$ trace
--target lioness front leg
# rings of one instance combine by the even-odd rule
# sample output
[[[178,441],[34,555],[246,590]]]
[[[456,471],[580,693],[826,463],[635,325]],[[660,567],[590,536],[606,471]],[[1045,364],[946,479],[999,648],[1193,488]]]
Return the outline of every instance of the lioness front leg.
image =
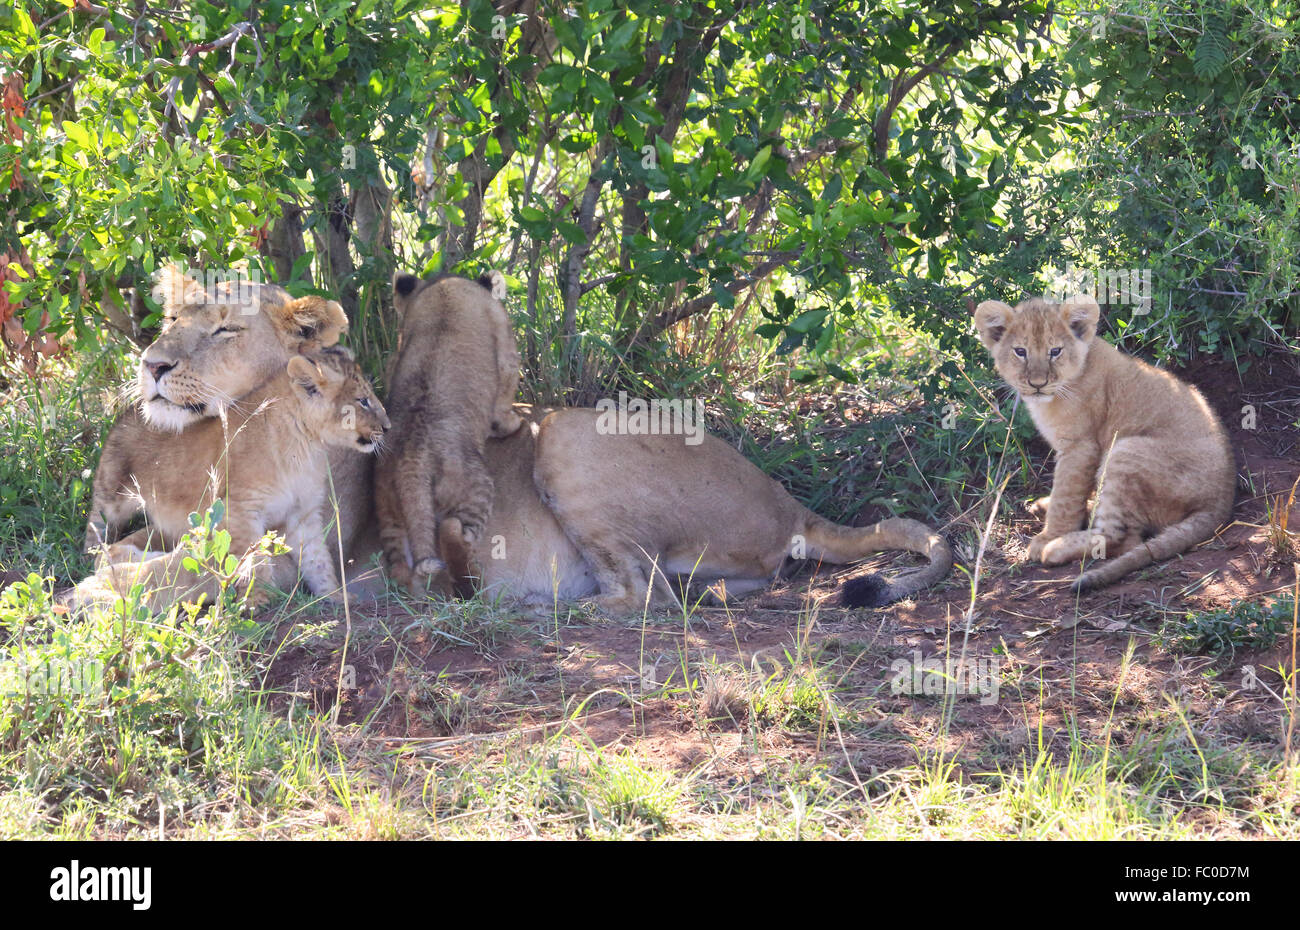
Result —
[[[1093,490],[1099,453],[1095,446],[1080,443],[1072,446],[1059,454],[1055,469],[1052,490],[1049,498],[1045,525],[1042,531],[1031,540],[1028,552],[1029,559],[1035,561],[1041,560],[1044,547],[1054,539],[1079,530],[1083,526],[1089,496]]]

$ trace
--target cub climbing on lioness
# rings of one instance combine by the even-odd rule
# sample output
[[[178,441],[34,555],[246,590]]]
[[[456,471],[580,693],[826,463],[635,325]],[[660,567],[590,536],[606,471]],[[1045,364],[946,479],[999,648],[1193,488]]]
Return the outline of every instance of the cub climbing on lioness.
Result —
[[[1043,530],[1030,542],[1029,558],[1050,565],[1101,559],[1076,579],[1072,587],[1081,591],[1106,585],[1139,568],[1173,556],[1212,536],[1231,515],[1235,488],[1235,461],[1224,427],[1199,392],[1171,374],[1126,355],[1096,335],[1100,307],[1092,297],[1077,296],[1060,303],[1031,298],[1014,307],[997,300],[983,301],[973,315],[980,339],[992,355],[999,374],[1019,394],[1038,429],[1056,452],[1055,472]],[[1098,492],[1090,526],[1085,526],[1088,498]]]
[[[185,449],[158,448],[150,445],[152,430],[139,416],[121,418],[109,438],[95,482],[92,510],[112,523],[123,523],[133,511],[144,510],[148,516],[205,511],[219,498],[226,504],[224,527],[230,533],[232,554],[242,555],[269,531],[282,532],[312,593],[337,601],[341,595],[338,577],[327,543],[325,505],[328,494],[328,446],[346,448],[362,454],[374,451],[391,424],[363,372],[346,349],[338,346],[291,358],[280,374],[224,411],[222,417],[203,420],[187,427]],[[178,569],[175,552],[153,558],[131,539],[108,547],[104,557],[118,593],[141,581],[148,591],[171,590],[170,600],[212,589],[212,585]],[[255,567],[254,578],[260,585],[270,581],[270,564],[264,560]],[[176,460],[162,461],[162,457],[174,451]]]
[[[401,318],[398,350],[389,368],[387,398],[396,436],[389,451],[377,460],[374,486],[376,511],[387,573],[398,585],[410,588],[418,575],[421,585],[445,567],[439,551],[469,552],[480,537],[490,514],[494,487],[484,455],[486,440],[514,434],[522,422],[512,407],[519,380],[520,359],[507,314],[496,295],[504,290],[504,280],[498,272],[475,281],[443,274],[426,281],[400,272],[393,280],[393,304]],[[470,588],[462,566],[452,566],[452,582],[462,594]]]

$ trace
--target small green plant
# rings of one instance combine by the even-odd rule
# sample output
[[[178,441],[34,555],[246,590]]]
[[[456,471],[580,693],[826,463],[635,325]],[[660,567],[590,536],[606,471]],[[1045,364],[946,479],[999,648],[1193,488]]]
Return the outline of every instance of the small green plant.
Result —
[[[1159,635],[1161,642],[1172,651],[1206,653],[1214,655],[1232,654],[1238,649],[1267,649],[1291,628],[1294,608],[1293,600],[1283,597],[1269,603],[1243,602],[1222,610],[1188,612],[1179,618],[1168,618],[1162,625]]]
[[[814,672],[791,670],[788,674],[771,676],[756,690],[751,700],[751,708],[755,718],[769,724],[796,730],[820,730],[830,714],[840,713],[827,690],[817,680]]]
[[[587,775],[587,800],[592,822],[617,835],[655,835],[668,831],[684,787],[669,774],[646,769],[630,758],[616,756],[596,759]]]
[[[230,552],[231,538],[229,531],[218,527],[226,512],[224,502],[218,498],[204,514],[190,513],[188,520],[191,528],[181,540],[181,550],[187,553],[182,561],[183,568],[197,575],[209,574],[218,580],[219,588],[218,604],[223,608],[237,610],[249,605],[253,582],[252,566],[255,561],[274,557],[289,551],[282,535],[269,533],[243,557]]]

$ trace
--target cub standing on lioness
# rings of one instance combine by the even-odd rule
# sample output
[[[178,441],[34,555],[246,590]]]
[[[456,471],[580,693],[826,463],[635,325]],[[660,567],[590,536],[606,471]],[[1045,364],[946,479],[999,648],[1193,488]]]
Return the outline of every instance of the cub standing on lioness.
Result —
[[[111,435],[102,460],[113,464],[96,475],[94,510],[125,520],[127,511],[143,508],[149,515],[203,512],[218,499],[224,500],[232,553],[243,554],[270,530],[283,532],[311,592],[336,601],[341,589],[326,541],[324,510],[327,496],[326,445],[372,453],[390,425],[382,405],[348,350],[338,346],[311,354],[292,357],[281,374],[228,409],[224,417],[205,420],[188,428],[189,441],[176,462],[160,462],[156,451],[146,452],[146,468],[136,469],[132,452],[148,445],[140,441],[151,428],[137,420],[120,423]],[[145,554],[131,542],[111,546],[107,553],[119,592],[140,580],[150,589],[167,584],[183,590],[187,585],[170,555],[137,562]],[[255,575],[260,583],[269,581],[270,565],[262,565]]]
[[[1029,557],[1054,566],[1093,557],[1106,560],[1082,573],[1071,586],[1077,592],[1106,585],[1139,568],[1173,556],[1212,536],[1231,515],[1235,486],[1235,460],[1224,427],[1197,390],[1172,375],[1125,354],[1096,336],[1100,307],[1091,297],[1077,296],[1058,304],[1042,299],[1030,299],[1014,307],[1000,301],[986,300],[975,309],[975,325],[1002,378],[1019,393],[1040,433],[1053,446],[1057,459],[1044,529],[1030,542]],[[1084,528],[1088,498],[1096,488],[1098,495],[1090,527]]]
[[[400,272],[393,280],[393,303],[401,319],[398,353],[390,365],[387,388],[395,438],[390,450],[378,459],[375,472],[375,506],[388,575],[408,589],[418,575],[421,582],[445,568],[439,551],[470,552],[480,537],[491,511],[494,486],[484,454],[486,440],[512,435],[523,422],[512,408],[519,380],[520,359],[506,311],[493,292],[505,284],[498,273],[474,281],[444,274],[427,281]],[[452,565],[452,582],[461,593],[469,593],[464,564]]]

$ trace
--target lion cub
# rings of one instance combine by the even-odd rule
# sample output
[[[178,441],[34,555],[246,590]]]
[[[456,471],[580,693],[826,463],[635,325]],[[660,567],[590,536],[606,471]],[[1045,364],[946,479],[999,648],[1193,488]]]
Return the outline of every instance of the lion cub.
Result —
[[[1225,430],[1198,390],[1172,375],[1125,354],[1096,336],[1100,308],[1092,297],[1077,296],[1058,304],[1042,299],[1030,299],[1013,308],[1001,301],[984,301],[975,309],[975,325],[1002,378],[1019,393],[1040,433],[1051,443],[1057,458],[1044,529],[1030,542],[1029,557],[1050,566],[1092,558],[1106,561],[1082,573],[1071,587],[1080,591],[1104,586],[1145,565],[1173,556],[1210,537],[1231,516],[1235,489],[1235,460]],[[1085,527],[1088,497],[1098,491],[1090,528]]]
[[[338,346],[291,358],[282,373],[229,408],[224,421],[215,417],[188,427],[186,450],[170,463],[146,452],[150,462],[134,462],[130,450],[147,448],[138,434],[150,428],[138,419],[123,419],[111,437],[120,446],[112,459],[118,466],[96,478],[92,508],[97,512],[145,509],[145,513],[169,516],[208,509],[218,497],[226,504],[225,527],[231,535],[231,553],[243,554],[270,530],[283,532],[304,579],[313,593],[336,601],[340,596],[338,576],[326,545],[327,445],[372,453],[391,425],[384,409],[349,351]],[[170,555],[144,561],[144,577],[137,571],[130,580],[173,584],[176,559]],[[129,540],[108,548],[105,559],[124,577],[132,572],[121,563],[136,562],[147,554]],[[271,567],[259,566],[254,577],[260,584],[271,580]]]
[[[426,281],[399,272],[393,279],[393,304],[401,318],[398,350],[388,370],[388,403],[396,438],[390,450],[376,462],[375,505],[388,574],[401,586],[411,588],[415,575],[433,576],[445,567],[439,555],[441,545],[453,552],[468,552],[482,533],[491,509],[493,485],[483,453],[487,438],[512,435],[523,422],[512,408],[519,381],[520,358],[506,312],[496,296],[505,284],[498,272],[475,281],[443,274]],[[452,578],[459,592],[467,591],[468,578]]]

